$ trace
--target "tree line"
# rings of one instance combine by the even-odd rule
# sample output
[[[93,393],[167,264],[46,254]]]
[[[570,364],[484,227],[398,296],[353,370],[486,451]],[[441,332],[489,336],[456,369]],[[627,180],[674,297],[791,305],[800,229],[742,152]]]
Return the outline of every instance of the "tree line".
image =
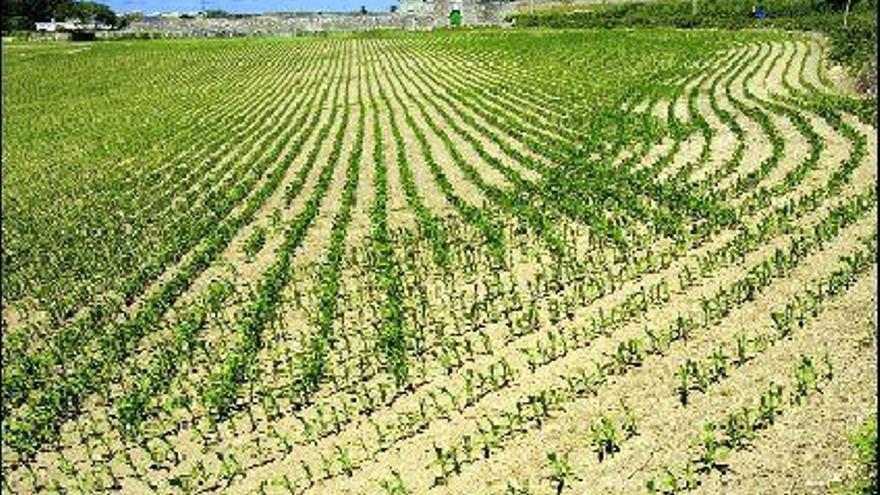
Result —
[[[118,17],[108,5],[90,1],[60,0],[0,0],[2,4],[2,31],[7,32],[15,30],[34,30],[36,22],[47,21],[51,19],[61,20],[72,18],[84,21],[94,21],[114,26],[120,26],[124,21],[123,17]]]

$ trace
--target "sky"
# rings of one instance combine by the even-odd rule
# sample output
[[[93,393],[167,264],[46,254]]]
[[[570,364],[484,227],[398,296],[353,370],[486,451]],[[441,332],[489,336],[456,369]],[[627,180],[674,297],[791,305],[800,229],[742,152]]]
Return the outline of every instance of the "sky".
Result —
[[[205,9],[220,9],[235,13],[253,13],[287,11],[353,11],[358,10],[362,4],[372,11],[387,11],[391,5],[397,4],[397,0],[98,0],[99,2],[107,4],[118,14],[133,11],[139,11],[146,14],[157,12],[194,12],[202,9],[203,1]]]

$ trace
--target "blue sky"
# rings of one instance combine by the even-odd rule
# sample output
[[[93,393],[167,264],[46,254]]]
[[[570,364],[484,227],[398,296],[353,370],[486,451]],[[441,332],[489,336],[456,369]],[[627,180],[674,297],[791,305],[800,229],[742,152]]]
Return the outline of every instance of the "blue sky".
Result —
[[[277,11],[351,11],[358,10],[362,4],[369,10],[378,11],[387,11],[391,5],[397,4],[397,0],[204,0],[205,7],[209,9],[222,9],[230,12],[243,13],[253,13]],[[202,0],[97,0],[108,5],[116,12],[121,13],[132,11],[140,11],[144,13],[151,13],[157,11],[178,11],[185,12],[201,10]]]

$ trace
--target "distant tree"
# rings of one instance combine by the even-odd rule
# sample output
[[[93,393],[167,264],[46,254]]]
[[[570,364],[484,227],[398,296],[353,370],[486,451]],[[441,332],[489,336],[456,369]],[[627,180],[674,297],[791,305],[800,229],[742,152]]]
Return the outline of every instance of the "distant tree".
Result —
[[[362,5],[360,8],[360,14],[363,15],[367,14],[367,10],[365,6]]]
[[[395,13],[397,11],[398,7],[397,5],[391,5],[389,10],[390,10],[391,13]]]
[[[4,32],[15,30],[30,30],[34,29],[34,23],[38,21],[48,20],[52,17],[54,9],[60,2],[52,0],[36,0],[32,1],[22,0],[2,0],[2,28]]]
[[[116,14],[107,5],[90,1],[58,0],[0,0],[0,8],[2,8],[2,30],[6,32],[13,30],[31,30],[35,28],[35,23],[41,21],[47,21],[53,18],[60,20],[71,18],[83,21],[95,21],[114,26],[118,26],[118,20]]]
[[[73,9],[72,17],[87,21],[93,20],[108,25],[116,25],[117,21],[117,15],[106,5],[89,1],[74,3],[78,8]]]
[[[845,28],[847,25],[847,18],[852,6],[858,2],[858,0],[826,0],[827,3],[830,4],[833,9],[838,10],[843,10],[844,12],[843,22]]]
[[[205,17],[210,18],[224,18],[229,17],[229,13],[224,10],[220,9],[209,9],[204,12]]]
[[[123,15],[118,17],[118,18],[122,24],[127,25],[133,22],[139,21],[143,19],[143,14],[140,12],[129,12]]]
[[[850,7],[858,2],[858,0],[824,0],[829,4],[836,10],[848,10]]]

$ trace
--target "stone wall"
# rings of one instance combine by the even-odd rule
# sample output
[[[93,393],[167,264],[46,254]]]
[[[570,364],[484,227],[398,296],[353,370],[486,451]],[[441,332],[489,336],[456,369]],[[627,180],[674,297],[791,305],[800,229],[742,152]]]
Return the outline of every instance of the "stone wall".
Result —
[[[193,18],[189,19],[158,17],[149,17],[133,22],[123,30],[97,34],[102,38],[137,37],[214,37],[286,35],[291,36],[334,31],[354,31],[376,29],[430,30],[449,26],[449,13],[456,8],[462,12],[462,26],[489,26],[502,24],[504,17],[516,3],[509,0],[402,0],[396,13],[369,13],[364,15],[344,13],[270,14],[233,18]]]
[[[23,32],[15,33],[15,35],[8,37],[17,41],[68,41],[72,39],[72,36],[70,32],[38,32],[34,31],[32,32]]]
[[[389,13],[360,15],[323,13],[325,14],[286,15],[262,15],[237,18],[199,18],[187,19],[165,18],[146,18],[133,22],[124,29],[104,37],[211,37],[295,35],[335,31],[349,31],[375,29],[403,29],[407,27],[404,18]]]

